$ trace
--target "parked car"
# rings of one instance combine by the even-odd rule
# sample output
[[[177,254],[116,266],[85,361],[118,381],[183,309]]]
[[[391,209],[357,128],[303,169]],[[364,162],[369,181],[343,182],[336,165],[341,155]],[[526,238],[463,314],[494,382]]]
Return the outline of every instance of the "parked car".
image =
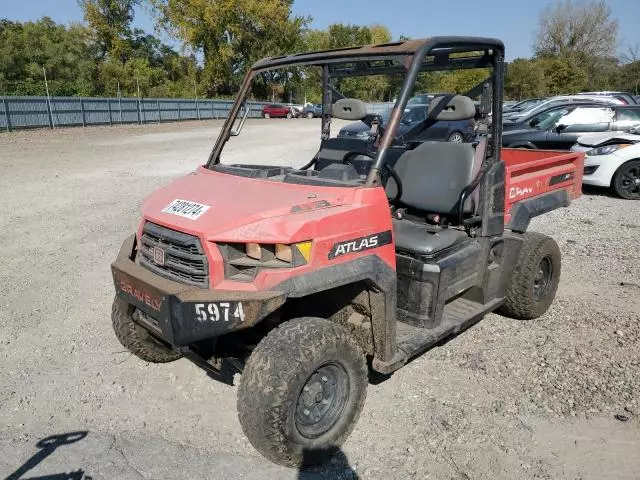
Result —
[[[302,114],[304,117],[308,118],[321,117],[322,115],[322,104],[307,104],[304,108]]]
[[[626,104],[632,105],[640,103],[632,94],[626,92],[604,91],[598,92],[582,92],[575,95],[600,96],[606,96],[613,97],[620,100]]]
[[[616,99],[612,97],[602,95],[588,96],[573,95],[571,96],[564,95],[549,98],[544,100],[536,105],[520,112],[505,112],[503,116],[503,122],[506,123],[510,121],[517,121],[538,113],[552,106],[589,101],[613,104],[624,104],[621,100]]]
[[[297,117],[301,116],[304,109],[304,105],[299,104],[288,103],[284,105],[292,109],[295,116]]]
[[[441,93],[421,93],[415,95],[408,100],[408,105],[428,105],[435,97],[439,95],[444,95]]]
[[[296,116],[296,110],[289,106],[276,104],[268,104],[263,106],[262,111],[262,115],[265,119],[278,117],[285,118],[292,118]]]
[[[526,99],[519,102],[515,102],[512,104],[505,104],[503,108],[503,112],[516,113],[531,109],[546,99],[540,98],[532,98],[530,99]]]
[[[620,197],[626,199],[640,200],[640,134],[615,134],[607,133],[580,137],[577,144],[571,149],[575,151],[584,151],[586,155],[585,159],[583,180],[584,184],[610,188]]]
[[[471,142],[473,138],[475,124],[473,119],[469,120],[445,121],[439,121],[421,133],[420,140],[428,140],[447,141],[455,143]],[[426,120],[428,105],[420,104],[407,106],[398,127],[396,138],[404,135],[421,122]],[[370,127],[361,121],[348,124],[339,131],[338,137],[354,137],[361,138],[366,140],[370,139]],[[388,122],[390,110],[381,115],[383,129]]]
[[[505,121],[503,124],[503,131],[525,130],[530,128],[532,121],[534,124],[539,123],[554,112],[565,109],[569,106],[573,108],[578,107],[612,105],[604,102],[599,102],[587,99],[585,99],[581,102],[576,100],[568,103],[560,104],[551,104],[540,110],[536,109],[534,113],[524,117],[509,121]]]
[[[640,125],[640,106],[599,105],[595,103],[588,105],[574,105],[570,104],[543,112],[535,116],[525,125],[521,128],[504,130],[502,143],[504,147],[568,150],[577,142],[578,137],[593,133],[618,131],[623,132],[631,130]]]

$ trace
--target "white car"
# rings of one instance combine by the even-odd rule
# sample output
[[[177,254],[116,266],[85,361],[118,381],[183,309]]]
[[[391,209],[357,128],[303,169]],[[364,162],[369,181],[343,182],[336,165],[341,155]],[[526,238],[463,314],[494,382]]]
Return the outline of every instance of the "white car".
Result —
[[[584,136],[578,138],[578,143],[572,147],[572,151],[584,151],[586,155],[584,167],[583,184],[612,188],[617,195],[625,199],[640,200],[640,134],[626,134],[604,133]]]

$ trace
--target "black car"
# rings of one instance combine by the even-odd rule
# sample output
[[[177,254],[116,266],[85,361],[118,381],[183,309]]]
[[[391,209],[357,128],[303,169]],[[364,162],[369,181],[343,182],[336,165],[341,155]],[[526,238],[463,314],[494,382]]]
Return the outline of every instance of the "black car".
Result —
[[[421,132],[419,140],[424,140],[447,141],[457,143],[471,142],[473,138],[475,125],[474,120],[465,120],[463,121],[439,121],[435,123],[427,129]],[[396,134],[399,137],[405,134],[410,130],[421,122],[426,120],[428,105],[422,104],[407,105]],[[361,121],[358,121],[347,125],[339,130],[338,137],[354,137],[366,140],[370,138],[370,127]],[[381,115],[382,121],[382,129],[387,124],[390,113],[390,109]]]
[[[503,147],[520,148],[528,148],[569,150],[576,142],[580,136],[598,132],[617,131],[623,132],[632,130],[640,125],[640,106],[605,105],[600,103],[582,104],[573,103],[560,106],[555,106],[522,121],[509,125],[505,124],[502,143]]]

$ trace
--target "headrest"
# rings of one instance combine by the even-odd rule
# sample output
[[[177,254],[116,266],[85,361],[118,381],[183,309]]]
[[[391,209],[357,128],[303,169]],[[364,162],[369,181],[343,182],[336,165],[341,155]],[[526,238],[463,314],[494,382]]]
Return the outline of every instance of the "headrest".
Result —
[[[332,107],[332,117],[345,120],[363,120],[367,115],[366,107],[365,103],[358,99],[350,98],[344,98],[336,101]]]
[[[451,98],[443,110],[439,113],[435,119],[441,121],[462,120],[474,118],[476,114],[476,110],[474,102],[469,97],[458,95]],[[443,101],[447,97],[441,96],[434,98],[430,103],[428,109],[428,114],[430,114],[439,103]]]

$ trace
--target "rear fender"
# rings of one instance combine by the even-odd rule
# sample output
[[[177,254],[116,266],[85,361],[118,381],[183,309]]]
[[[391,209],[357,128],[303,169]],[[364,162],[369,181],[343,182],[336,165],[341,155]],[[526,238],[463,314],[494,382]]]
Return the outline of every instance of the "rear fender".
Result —
[[[505,228],[521,233],[526,232],[531,219],[540,215],[562,207],[568,207],[570,203],[569,192],[565,189],[561,189],[546,193],[520,201],[514,204],[511,210],[511,217],[509,222]]]

